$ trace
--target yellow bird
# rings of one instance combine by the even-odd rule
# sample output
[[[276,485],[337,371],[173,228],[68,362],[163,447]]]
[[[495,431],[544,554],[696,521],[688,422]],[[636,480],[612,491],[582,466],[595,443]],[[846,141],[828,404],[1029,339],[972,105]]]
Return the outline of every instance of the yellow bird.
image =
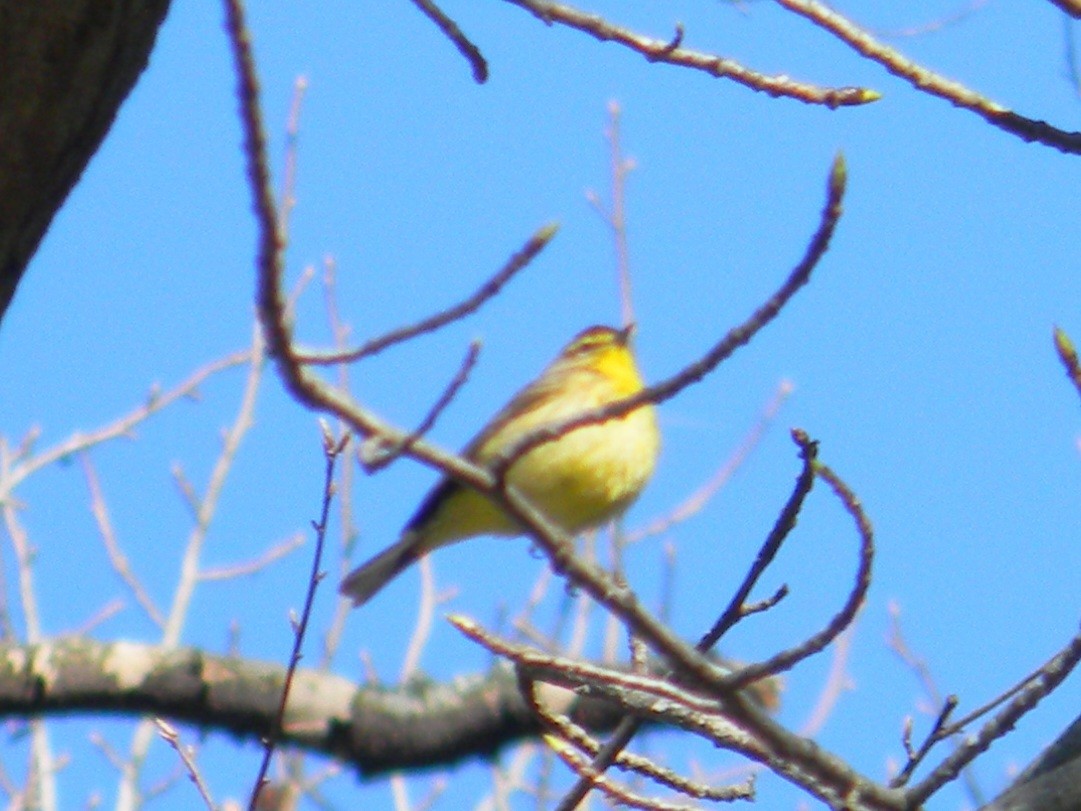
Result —
[[[600,423],[584,426],[533,448],[512,463],[505,480],[555,523],[571,533],[598,525],[626,510],[652,476],[661,442],[653,406],[648,403],[623,416]],[[579,333],[537,379],[522,389],[464,449],[463,456],[483,466],[535,429],[637,393],[644,385],[629,344],[632,327],[621,330],[596,325]],[[396,543],[350,573],[339,588],[357,606],[364,604],[389,581],[428,552],[459,540],[486,534],[510,536],[521,534],[522,528],[493,501],[468,486],[445,476],[428,494]]]

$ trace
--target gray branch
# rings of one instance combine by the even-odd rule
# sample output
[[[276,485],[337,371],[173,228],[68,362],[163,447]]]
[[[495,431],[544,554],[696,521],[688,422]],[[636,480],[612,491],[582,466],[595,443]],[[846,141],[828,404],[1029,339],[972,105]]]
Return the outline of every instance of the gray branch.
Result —
[[[12,717],[102,713],[137,716],[154,715],[188,723],[208,731],[227,732],[237,737],[260,739],[269,733],[277,713],[286,668],[277,664],[209,654],[194,647],[169,651],[149,645],[123,641],[108,643],[70,637],[36,645],[0,645],[0,715]],[[335,674],[302,668],[297,672],[284,720],[281,742],[334,757],[367,777],[393,770],[446,765],[471,757],[488,757],[514,742],[539,734],[539,724],[522,698],[511,667],[501,664],[488,673],[460,677],[447,684],[419,682],[391,688],[359,685]],[[553,687],[546,700],[594,732],[608,730],[623,717],[613,706],[597,700],[576,699],[572,692]]]

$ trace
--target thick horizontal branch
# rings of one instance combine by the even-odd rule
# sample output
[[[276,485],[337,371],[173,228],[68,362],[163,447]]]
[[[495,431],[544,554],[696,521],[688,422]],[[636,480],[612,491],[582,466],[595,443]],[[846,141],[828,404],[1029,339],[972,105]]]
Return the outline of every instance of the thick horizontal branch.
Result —
[[[206,731],[227,733],[236,737],[260,739],[269,733],[277,713],[286,668],[279,664],[211,654],[192,648],[168,651],[151,645],[122,641],[107,643],[70,636],[40,645],[0,645],[0,715],[11,717],[84,714],[154,715],[189,723]],[[540,727],[521,695],[510,667],[500,666],[488,673],[458,678],[448,685],[431,682],[392,688],[359,685],[339,675],[299,668],[285,713],[281,743],[333,757],[368,777],[399,769],[445,765],[471,757],[486,757],[521,739],[539,735]],[[609,730],[622,715],[602,701],[575,699],[570,692],[553,688],[547,698],[591,731]]]

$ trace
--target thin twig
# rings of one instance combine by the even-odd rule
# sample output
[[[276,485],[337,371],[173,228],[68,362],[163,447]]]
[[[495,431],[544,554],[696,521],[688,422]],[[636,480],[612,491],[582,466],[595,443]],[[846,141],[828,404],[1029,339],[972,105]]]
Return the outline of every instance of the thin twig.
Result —
[[[273,195],[269,187],[266,148],[253,58],[240,0],[230,0],[228,26],[236,62],[250,188],[258,221],[257,298],[260,316],[265,326],[269,353],[278,360],[278,370],[287,389],[301,402],[344,419],[361,436],[382,434],[394,441],[403,435],[347,397],[308,373],[295,357],[280,284],[284,270]],[[685,672],[704,682],[723,681],[725,673],[696,652],[641,607],[631,591],[615,587],[603,571],[577,558],[569,536],[513,489],[501,487],[490,471],[419,440],[410,450],[410,456],[433,466],[466,485],[492,495],[547,553],[554,569],[588,590],[601,604],[625,617],[632,631]],[[677,390],[698,380],[722,360],[746,342],[807,282],[811,271],[825,251],[840,215],[845,177],[844,161],[838,156],[831,171],[826,207],[820,225],[802,260],[779,291],[742,327],[735,330],[701,362],[693,365],[677,379],[664,384],[658,396],[673,397]],[[618,406],[623,414],[643,404],[624,400]],[[618,416],[615,408],[610,415],[589,414],[590,421]]]
[[[352,568],[351,558],[359,532],[354,516],[353,487],[356,469],[352,464],[344,464],[339,467],[339,480],[337,484],[341,553],[339,557],[336,582],[340,582]],[[345,349],[351,327],[342,319],[339,311],[336,278],[336,262],[329,256],[324,259],[323,287],[326,315],[336,349]],[[324,633],[320,669],[330,670],[344,633],[346,621],[352,606],[349,600],[341,599],[336,602],[333,616]],[[338,387],[344,392],[350,389],[349,364],[342,363],[337,366]],[[348,431],[348,424],[339,417],[337,431],[344,434]]]
[[[644,526],[628,535],[627,544],[637,543],[645,538],[662,534],[700,512],[742,466],[753,451],[759,444],[794,388],[789,381],[783,380],[759,413],[757,421],[746,433],[738,446],[720,465],[708,480],[673,508],[663,515],[646,522]]]
[[[215,811],[216,807],[213,801],[208,788],[200,773],[189,748],[181,744],[178,730],[163,719],[155,717],[154,721],[162,738],[175,750],[185,767],[189,777],[196,787],[205,805],[211,811]]]
[[[1021,116],[962,84],[948,79],[906,58],[898,51],[877,40],[869,32],[838,12],[816,0],[777,0],[783,7],[828,31],[861,55],[880,64],[889,72],[907,81],[917,90],[943,99],[956,106],[974,113],[993,125],[1028,142],[1036,141],[1070,154],[1081,154],[1081,133],[1061,130],[1045,122]]]
[[[611,209],[606,208],[595,191],[587,193],[587,199],[611,231],[615,247],[617,280],[622,313],[621,322],[625,327],[635,323],[626,222],[625,202],[626,196],[626,179],[635,166],[635,161],[623,156],[620,129],[620,107],[617,101],[610,101],[608,105],[609,123],[606,134],[609,145],[609,162],[611,181]]]
[[[90,458],[89,453],[84,451],[79,454],[80,461],[91,497],[91,511],[96,522],[110,562],[114,569],[152,622],[160,629],[164,628],[165,618],[141,581],[132,570],[129,560],[118,543],[100,485],[96,470]]]
[[[650,719],[680,727],[711,740],[715,745],[736,751],[762,764],[836,808],[887,809],[894,811],[910,807],[901,792],[890,790],[856,772],[842,760],[814,744],[786,730],[735,692],[722,698],[677,686],[663,678],[648,678],[543,653],[493,637],[468,618],[451,617],[452,624],[471,638],[528,669],[530,677],[574,689],[583,688],[596,697],[614,701],[630,710],[626,720]],[[592,764],[580,781],[592,790],[595,778],[604,772]],[[565,811],[576,808],[581,800],[568,793],[556,807]],[[595,764],[610,745],[610,741],[593,760]]]
[[[1061,651],[1049,660],[1041,670],[1038,677],[1030,681],[1014,699],[936,768],[929,776],[906,791],[912,807],[918,807],[943,786],[957,777],[964,768],[1016,725],[1017,721],[1060,685],[1081,660],[1081,632],[1073,637]]]
[[[376,436],[360,447],[358,455],[367,472],[372,473],[384,468],[409,450],[414,444],[431,430],[438,418],[465,384],[478,359],[481,343],[473,339],[455,375],[445,388],[443,392],[418,426],[402,440],[390,446],[384,444]]]
[[[313,608],[316,590],[323,577],[321,570],[323,549],[334,492],[334,478],[337,459],[348,443],[348,433],[337,440],[324,428],[323,447],[326,461],[325,466],[322,505],[319,519],[312,524],[315,535],[315,546],[303,609],[295,628],[293,646],[283,684],[281,697],[273,725],[266,737],[263,757],[254,785],[249,804],[249,811],[256,811],[259,795],[266,780],[271,759],[283,727],[289,695],[295,674],[300,662],[303,643]]]
[[[36,551],[25,528],[19,520],[17,511],[9,501],[1,505],[6,529],[8,533],[16,559],[19,597],[25,624],[25,641],[31,645],[41,641],[43,635],[33,576],[33,563],[36,555]]]
[[[296,203],[297,161],[300,116],[302,104],[308,85],[306,77],[300,76],[295,80],[293,97],[286,125],[286,143],[283,178],[280,195],[281,205],[279,227],[283,234],[289,234],[289,217]]]
[[[194,486],[179,463],[175,462],[171,465],[170,471],[176,486],[189,513],[189,517],[194,521],[198,521],[200,499]]]
[[[936,728],[928,735],[919,750],[911,745],[911,718],[907,719],[902,735],[908,762],[889,783],[893,788],[907,784],[915,770],[940,738],[936,738],[937,723],[944,723],[944,711],[957,705],[956,696],[943,697],[928,664],[914,652],[905,639],[901,629],[899,605],[890,603],[889,612],[891,621],[890,630],[887,640],[889,646],[915,675],[932,707],[939,707]],[[969,766],[963,772],[965,785],[974,807],[982,807],[985,803],[984,794]],[[1027,677],[1022,683],[1002,696],[1000,701],[988,706],[988,710],[1010,697],[1032,677]],[[958,745],[963,745],[959,729],[955,735]]]
[[[486,83],[488,76],[488,65],[480,51],[465,35],[454,21],[440,9],[430,0],[411,0],[415,5],[448,37],[459,51],[469,61],[473,74],[474,80],[479,84]]]
[[[945,13],[923,24],[912,25],[899,29],[887,30],[877,29],[875,33],[885,38],[907,38],[924,36],[935,33],[964,21],[985,6],[991,0],[970,0],[965,5],[954,11]]]
[[[784,539],[791,530],[804,500],[813,485],[816,446],[802,435],[795,439],[800,446],[804,462],[803,471],[798,478],[794,491],[766,540],[745,580],[717,622],[699,641],[696,650],[709,651],[729,628],[743,616],[745,600],[764,570],[772,560]],[[594,757],[591,766],[597,773],[601,773],[611,765],[636,734],[641,725],[640,719],[628,715],[621,721],[604,746]],[[556,811],[572,811],[584,798],[592,786],[591,782],[583,777],[561,801]]]
[[[859,561],[853,586],[844,604],[823,629],[800,644],[782,652],[759,664],[749,665],[738,672],[732,679],[732,688],[740,688],[763,676],[774,675],[794,667],[797,663],[822,650],[853,623],[864,602],[870,586],[874,553],[874,535],[872,526],[857,496],[833,470],[816,460],[814,472],[830,486],[854,521],[860,538],[860,548]]]
[[[270,354],[276,358],[283,384],[302,404],[343,417],[361,437],[381,434],[393,440],[404,435],[344,395],[308,373],[296,359],[282,293],[283,261],[282,242],[276,228],[275,204],[268,183],[265,134],[262,126],[254,64],[240,0],[230,0],[228,28],[236,61],[249,181],[258,228],[258,307],[265,327]],[[578,560],[567,535],[511,488],[502,488],[491,472],[424,442],[416,442],[409,455],[441,470],[446,474],[495,498],[547,553],[555,569],[566,574],[605,607],[625,618],[630,630],[671,663],[687,680],[708,685],[725,685],[727,672],[704,658],[642,608],[631,591],[619,587],[597,567]],[[703,360],[659,393],[662,398],[673,396],[679,387],[693,384],[768,323],[809,277],[810,272],[822,256],[840,216],[845,174],[842,160],[837,160],[831,173],[826,210],[802,261],[779,291],[756,312],[746,325],[734,331]],[[726,705],[741,718],[754,718],[766,743],[779,753],[797,747],[793,759],[769,758],[770,767],[795,780],[804,768],[830,781],[824,788],[816,784],[812,790],[821,797],[837,797],[842,785],[874,799],[875,807],[896,807],[895,797],[820,751],[809,752],[736,694],[726,697]],[[619,406],[624,414],[646,402],[625,401]],[[616,408],[611,415],[589,415],[592,421],[616,417]]]
[[[823,726],[838,702],[843,691],[852,687],[852,683],[846,672],[846,665],[848,661],[855,626],[849,626],[837,639],[833,647],[833,659],[821,692],[814,706],[799,729],[800,734],[808,738],[813,738]]]
[[[425,555],[418,565],[421,579],[421,591],[416,621],[399,670],[399,683],[407,683],[418,673],[420,662],[420,658],[429,641],[434,620],[435,610],[438,604],[435,581],[431,556]]]
[[[376,354],[392,346],[430,332],[472,313],[497,294],[517,273],[525,268],[547,245],[559,230],[557,224],[549,224],[536,231],[519,250],[511,256],[500,270],[486,281],[468,298],[436,314],[411,325],[397,329],[369,341],[357,348],[344,351],[321,352],[297,347],[290,350],[292,359],[298,363],[316,365],[331,365],[343,362],[353,362]],[[264,243],[263,250],[269,250],[269,243]],[[279,244],[279,239],[275,236],[274,245]]]
[[[528,11],[546,24],[559,23],[588,34],[603,42],[609,41],[618,43],[640,54],[650,62],[660,62],[701,71],[715,77],[729,79],[753,90],[764,92],[775,97],[787,97],[807,103],[824,105],[831,108],[842,106],[860,105],[877,100],[881,95],[875,91],[857,87],[828,88],[795,81],[785,75],[769,76],[747,68],[734,60],[681,47],[683,36],[682,26],[677,26],[675,36],[668,40],[651,38],[614,24],[600,16],[586,13],[573,7],[543,0],[506,0]]]
[[[251,363],[242,396],[234,422],[225,434],[221,451],[212,469],[205,493],[198,501],[195,524],[189,535],[180,566],[180,577],[166,623],[161,644],[166,647],[173,647],[178,644],[195,588],[200,579],[199,565],[208,531],[229,474],[243,439],[254,423],[254,410],[262,376],[263,341],[260,326],[255,324],[252,333],[252,348],[248,354]]]
[[[809,242],[804,256],[778,290],[740,325],[732,329],[697,361],[687,366],[668,379],[646,388],[634,395],[542,427],[510,445],[491,462],[491,469],[499,479],[512,463],[534,447],[563,436],[575,429],[588,425],[597,424],[625,415],[647,403],[658,404],[672,398],[684,389],[702,379],[737,350],[751,341],[754,336],[774,319],[788,302],[810,279],[811,273],[825,253],[841,216],[847,173],[844,157],[838,154],[833,163],[827,184],[827,198],[821,214],[819,227]]]
[[[740,785],[716,788],[689,780],[647,759],[628,752],[621,752],[614,765],[621,770],[634,772],[687,795],[702,799],[722,800],[749,799],[754,796],[753,776]],[[569,719],[550,710],[539,696],[535,687],[537,682],[529,677],[524,670],[519,669],[520,692],[529,703],[535,714],[560,737],[590,755],[595,756],[600,750],[601,744],[580,726]]]
[[[113,422],[87,433],[77,432],[56,445],[31,457],[25,457],[5,471],[0,483],[0,503],[6,502],[16,487],[29,476],[48,466],[73,456],[94,446],[115,438],[132,435],[133,429],[151,416],[180,399],[194,396],[200,385],[210,377],[226,369],[245,364],[251,360],[250,350],[233,353],[202,367],[173,389],[163,394],[159,392],[152,393],[144,404]]]
[[[171,607],[167,616],[160,643],[164,648],[175,648],[179,643],[196,587],[199,583],[199,566],[208,533],[227,479],[243,439],[253,424],[255,404],[262,377],[264,343],[259,325],[254,323],[252,330],[252,347],[245,355],[250,364],[234,422],[225,434],[221,450],[211,472],[204,496],[197,500],[194,523],[185,545]],[[138,793],[139,765],[144,763],[153,738],[153,726],[148,720],[137,725],[130,748],[131,767],[124,771],[119,782],[117,805],[118,811],[134,811],[139,806]]]
[[[890,780],[889,785],[894,788],[900,788],[907,784],[915,770],[924,760],[935,744],[944,739],[942,732],[944,728],[958,704],[957,696],[950,695],[942,704],[923,743],[917,748],[911,747],[911,729],[906,727],[905,742],[905,747],[908,757],[907,763],[894,778]]]
[[[605,665],[599,665],[562,655],[550,654],[512,642],[489,632],[475,621],[462,615],[450,615],[446,619],[464,635],[481,645],[497,656],[509,659],[517,665],[543,676],[545,680],[570,688],[587,688],[602,682],[609,687],[646,694],[704,713],[718,713],[724,705],[724,700],[698,693],[655,675],[647,675],[621,670]]]
[[[204,582],[218,581],[253,575],[264,569],[297,549],[304,544],[304,536],[302,532],[297,532],[288,538],[272,546],[255,558],[239,563],[202,569],[198,575],[199,579]]]
[[[803,432],[793,432],[793,438],[799,447],[803,465],[790,496],[758,552],[746,576],[727,606],[713,626],[700,640],[697,647],[704,651],[711,650],[729,629],[746,615],[745,603],[751,592],[765,571],[775,558],[785,540],[794,528],[805,499],[812,489],[815,477],[815,463],[817,456],[817,443],[811,441]]]
[[[59,635],[62,636],[69,635],[77,637],[84,637],[90,634],[100,625],[126,608],[125,602],[118,597],[108,602],[77,626]]]
[[[551,749],[563,763],[583,780],[587,781],[609,799],[614,805],[653,811],[698,811],[697,806],[651,799],[633,791],[594,769],[589,761],[556,735],[549,735],[544,738]]]

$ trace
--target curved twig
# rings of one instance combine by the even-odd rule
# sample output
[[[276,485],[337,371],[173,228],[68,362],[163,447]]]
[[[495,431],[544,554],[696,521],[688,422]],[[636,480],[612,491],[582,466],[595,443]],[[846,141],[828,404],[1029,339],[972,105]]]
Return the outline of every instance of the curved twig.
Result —
[[[854,585],[842,607],[824,628],[800,644],[758,664],[748,665],[732,677],[731,684],[734,689],[740,688],[759,678],[779,673],[792,668],[800,661],[822,650],[829,644],[853,622],[863,604],[870,586],[874,551],[874,535],[872,526],[857,496],[833,470],[815,460],[815,474],[829,484],[855,522],[860,536],[860,557]]]
[[[472,69],[474,80],[479,84],[486,83],[488,76],[488,65],[478,47],[469,40],[454,21],[448,16],[430,0],[412,0],[419,10],[435,23],[440,30],[448,37],[470,64]]]
[[[809,281],[811,273],[826,252],[843,210],[842,204],[847,180],[847,170],[843,155],[838,154],[832,165],[827,185],[827,198],[821,216],[819,226],[809,243],[804,256],[777,291],[753,312],[746,321],[732,329],[697,361],[688,365],[667,380],[645,388],[637,394],[544,426],[511,444],[490,463],[490,468],[498,478],[519,457],[538,445],[549,442],[583,426],[601,423],[624,415],[647,403],[658,404],[671,398],[692,384],[698,382],[741,347],[747,344],[757,333],[774,319],[793,296]]]

